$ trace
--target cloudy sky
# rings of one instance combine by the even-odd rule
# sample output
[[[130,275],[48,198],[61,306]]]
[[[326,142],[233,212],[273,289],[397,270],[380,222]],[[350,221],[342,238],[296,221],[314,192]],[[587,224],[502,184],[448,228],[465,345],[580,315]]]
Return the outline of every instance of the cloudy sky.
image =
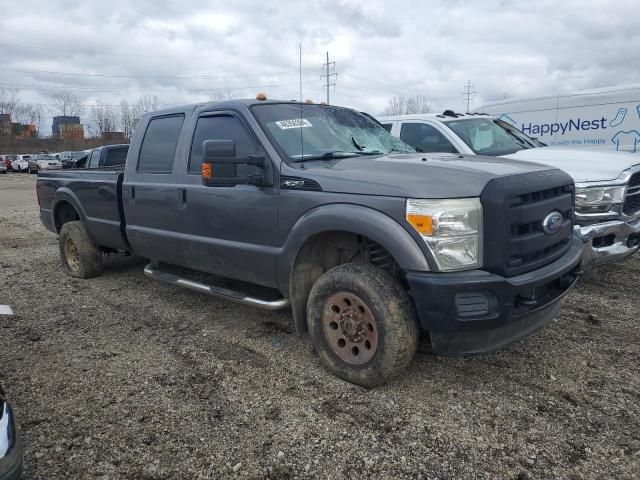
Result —
[[[338,76],[330,101],[378,114],[393,95],[425,95],[436,109],[464,109],[462,90],[469,79],[477,92],[471,108],[488,101],[510,97],[558,93],[584,89],[637,83],[640,63],[640,5],[637,0],[596,0],[480,1],[330,0],[300,1],[240,0],[230,1],[68,0],[15,1],[1,0],[0,13],[0,88],[18,88],[21,101],[41,104],[49,113],[54,93],[70,91],[82,97],[84,104],[118,104],[122,98],[133,100],[144,94],[158,95],[161,104],[168,105],[207,100],[219,92],[228,92],[237,97],[252,97],[261,90],[273,98],[299,98],[299,46],[302,42],[302,71],[303,97],[319,101],[325,98],[320,74],[328,50]],[[51,128],[42,124],[43,133]]]

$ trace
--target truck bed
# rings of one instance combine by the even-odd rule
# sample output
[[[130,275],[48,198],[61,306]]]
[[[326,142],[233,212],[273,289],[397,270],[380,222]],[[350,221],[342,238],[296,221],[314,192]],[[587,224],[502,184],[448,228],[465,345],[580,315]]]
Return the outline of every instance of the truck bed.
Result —
[[[92,169],[76,169],[45,171],[39,172],[37,183],[37,190],[41,211],[41,218],[46,227],[57,234],[60,224],[59,219],[61,215],[72,214],[67,208],[72,207],[79,219],[83,220],[89,233],[96,243],[104,247],[115,249],[128,250],[128,245],[124,231],[125,224],[122,203],[123,166]]]

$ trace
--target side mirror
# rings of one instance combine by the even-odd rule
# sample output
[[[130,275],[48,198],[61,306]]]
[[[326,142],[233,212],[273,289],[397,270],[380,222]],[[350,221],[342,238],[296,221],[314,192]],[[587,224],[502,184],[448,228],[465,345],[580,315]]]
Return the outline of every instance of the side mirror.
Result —
[[[247,184],[259,186],[266,186],[264,171],[257,175],[238,176],[237,169],[237,165],[252,165],[264,169],[265,165],[264,156],[237,156],[234,140],[205,140],[202,147],[203,159],[201,170],[203,184],[209,186],[233,186],[241,184]]]

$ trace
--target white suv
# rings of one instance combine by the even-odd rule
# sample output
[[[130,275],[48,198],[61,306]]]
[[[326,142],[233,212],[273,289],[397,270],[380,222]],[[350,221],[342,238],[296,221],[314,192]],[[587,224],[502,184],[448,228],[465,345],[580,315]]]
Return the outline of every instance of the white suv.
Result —
[[[640,245],[640,157],[624,152],[610,152],[551,147],[521,132],[511,125],[490,115],[480,114],[462,114],[447,110],[441,114],[420,114],[390,117],[377,117],[381,124],[394,135],[420,152],[494,156],[546,164],[564,170],[572,176],[576,185],[575,205],[577,229],[585,242],[590,244],[585,248],[583,264],[592,266],[624,259],[636,252]]]

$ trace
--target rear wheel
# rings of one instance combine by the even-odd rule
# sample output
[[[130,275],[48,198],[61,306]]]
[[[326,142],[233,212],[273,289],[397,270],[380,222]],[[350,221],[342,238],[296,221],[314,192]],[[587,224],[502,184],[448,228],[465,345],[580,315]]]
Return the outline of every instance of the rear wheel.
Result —
[[[93,242],[86,231],[85,227],[81,221],[66,222],[60,230],[59,239],[60,254],[64,271],[71,276],[81,278],[89,278],[97,276],[103,272],[102,253],[98,245]]]
[[[315,349],[327,367],[338,376],[350,382],[369,387],[382,383],[406,368],[411,361],[416,351],[419,332],[411,302],[400,284],[387,272],[368,264],[344,264],[328,271],[317,280],[310,293],[307,309],[308,326]]]

